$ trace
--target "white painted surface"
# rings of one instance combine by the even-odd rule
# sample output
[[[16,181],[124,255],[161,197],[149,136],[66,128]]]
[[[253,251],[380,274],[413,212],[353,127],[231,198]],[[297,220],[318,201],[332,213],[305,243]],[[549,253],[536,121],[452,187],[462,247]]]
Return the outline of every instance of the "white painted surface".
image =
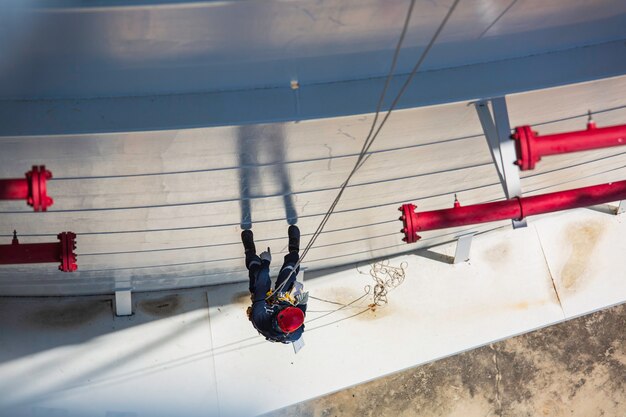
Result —
[[[23,243],[52,240],[60,230],[77,232],[78,272],[70,274],[58,272],[55,265],[0,266],[0,295],[48,295],[110,293],[121,281],[139,291],[239,282],[245,274],[240,246],[240,225],[246,213],[244,200],[249,197],[251,221],[257,238],[275,246],[275,255],[285,248],[289,205],[297,215],[305,246],[351,169],[370,126],[372,114],[293,123],[114,134],[0,138],[0,177],[20,176],[31,165],[45,162],[57,179],[49,182],[49,193],[56,201],[48,213],[33,213],[23,201],[0,203],[0,239],[10,242],[12,230],[17,229]],[[504,198],[475,109],[466,102],[396,111],[372,148],[373,154],[355,176],[326,227],[309,254],[307,262],[312,271],[400,253],[407,250],[401,238],[397,207],[404,202],[414,202],[423,210],[451,207],[455,192],[463,205]],[[512,126],[530,123],[542,134],[583,129],[590,108],[599,127],[626,121],[626,76],[609,79],[510,96],[507,101]],[[624,179],[626,175],[626,153],[623,147],[543,158],[535,170],[522,174],[522,193],[529,195]],[[418,244],[425,247],[445,242],[463,230],[427,232]]]
[[[117,316],[127,316],[132,315],[132,294],[130,288],[125,290],[115,290],[115,308]]]
[[[455,264],[441,262],[453,259],[455,244],[390,259],[390,265],[408,264],[406,281],[389,293],[389,304],[372,312],[364,308],[371,301],[365,298],[352,306],[315,320],[337,306],[311,299],[305,333],[306,345],[296,356],[291,346],[266,342],[251,326],[244,312],[250,301],[244,283],[178,291],[172,300],[167,293],[135,294],[135,315],[128,318],[114,318],[109,296],[50,299],[0,297],[0,416],[102,416],[111,411],[127,417],[163,415],[252,416],[542,326],[626,300],[626,281],[622,279],[626,263],[622,241],[626,228],[623,217],[582,209],[546,216],[529,223],[529,228],[514,230],[507,228],[474,237],[470,262]],[[373,282],[351,265],[339,270],[307,272],[306,286],[312,296],[347,304],[363,294],[363,287]],[[581,276],[570,286],[563,271],[569,269]],[[173,310],[160,316],[153,314],[162,308]],[[358,268],[367,274],[367,264]],[[571,257],[584,251],[584,257]]]
[[[0,417],[45,416],[85,417],[110,415],[127,417],[150,416],[214,416],[217,402],[216,382],[213,371],[213,357],[205,353],[211,349],[211,328],[207,310],[206,294],[202,291],[178,293],[174,302],[179,306],[173,315],[154,315],[167,301],[161,293],[147,297],[143,294],[136,294],[136,314],[130,317],[114,317],[111,300],[101,297],[54,299],[1,299],[0,304],[1,319],[0,348]],[[145,301],[150,302],[148,310],[141,307]]]

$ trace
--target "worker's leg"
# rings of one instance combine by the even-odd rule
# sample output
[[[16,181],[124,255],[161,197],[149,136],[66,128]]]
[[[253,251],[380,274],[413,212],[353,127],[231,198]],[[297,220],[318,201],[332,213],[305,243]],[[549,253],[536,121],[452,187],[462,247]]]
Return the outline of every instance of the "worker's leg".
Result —
[[[261,267],[261,259],[257,256],[253,236],[252,230],[245,230],[241,232],[241,237],[244,248],[245,254],[245,265],[249,272],[249,289],[252,294],[254,294],[256,286],[256,281],[259,271]]]
[[[295,281],[300,268],[299,265],[296,268],[299,258],[299,254],[295,251],[288,253],[284,258],[284,262],[279,273],[275,286],[275,289],[278,289],[285,282],[284,286],[282,286],[281,291],[284,292],[290,291]]]
[[[294,283],[299,270],[299,266],[296,268],[299,258],[300,230],[296,225],[292,225],[288,228],[289,244],[288,243],[289,253],[285,256],[283,266],[282,266],[277,279],[275,289],[281,287],[282,291],[286,292],[290,290]]]
[[[254,241],[253,232],[250,230],[243,230],[241,233],[241,239],[244,247],[244,251],[246,255],[246,259],[250,255],[256,255],[256,249]],[[247,267],[248,262],[246,262]]]
[[[288,238],[289,236],[288,246],[289,252],[299,252],[300,242],[300,232],[299,228],[295,225],[291,225],[288,229]]]
[[[261,259],[256,255],[255,255],[249,259],[246,256],[246,266],[249,271],[249,289],[250,293],[254,294],[256,289],[256,283],[259,272],[261,268]]]

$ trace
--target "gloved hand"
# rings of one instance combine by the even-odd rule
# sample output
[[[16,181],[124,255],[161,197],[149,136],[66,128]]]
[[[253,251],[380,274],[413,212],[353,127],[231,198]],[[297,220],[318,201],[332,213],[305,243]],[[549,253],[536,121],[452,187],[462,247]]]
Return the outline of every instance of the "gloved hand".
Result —
[[[260,255],[261,260],[266,261],[269,263],[271,263],[271,252],[269,247],[268,246],[267,251],[263,251]]]

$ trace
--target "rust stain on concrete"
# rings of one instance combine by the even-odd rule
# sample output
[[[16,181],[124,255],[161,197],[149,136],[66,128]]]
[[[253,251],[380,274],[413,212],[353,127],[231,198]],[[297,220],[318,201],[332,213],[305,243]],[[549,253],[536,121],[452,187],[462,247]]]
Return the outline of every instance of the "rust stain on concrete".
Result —
[[[394,308],[393,302],[389,301],[391,302],[385,305],[375,306],[370,306],[367,311],[364,312],[355,317],[361,320],[367,320],[367,321],[380,319],[394,314],[395,306]],[[355,309],[354,314],[364,309]]]
[[[335,288],[324,289],[311,295],[327,301],[322,301],[314,299],[309,300],[309,308],[313,309],[312,305],[315,304],[315,310],[327,309],[329,310],[339,308],[350,303],[355,302],[352,306],[362,306],[366,308],[367,304],[371,302],[372,297],[369,295],[358,301],[354,301],[365,295],[364,291],[359,291],[359,288],[339,287]],[[354,310],[348,307],[343,310]]]
[[[529,302],[523,301],[524,302],[519,302],[514,304],[513,306],[515,309],[524,310],[528,309],[530,305]]]
[[[574,289],[581,284],[593,255],[594,250],[600,239],[604,230],[604,224],[597,221],[582,224],[573,225],[567,230],[564,243],[571,246],[571,251],[569,257],[561,271],[560,278],[564,288],[570,290]]]
[[[504,243],[499,243],[487,249],[485,253],[485,260],[491,264],[504,264],[508,262],[511,254],[511,246],[509,242],[502,242]]]
[[[520,310],[526,310],[532,307],[536,307],[541,306],[547,304],[551,302],[551,300],[543,299],[539,299],[541,300],[524,301],[520,301],[509,306],[513,308],[513,309]]]
[[[465,318],[470,317],[482,316],[486,317],[495,314],[500,314],[509,312],[512,310],[527,310],[536,307],[540,307],[544,305],[557,302],[551,299],[538,299],[534,300],[523,300],[516,302],[510,302],[487,305],[483,303],[477,303],[472,306],[464,307],[462,314]],[[457,320],[460,311],[456,308],[452,307],[440,317],[440,320],[447,321]],[[409,312],[402,314],[412,314]]]
[[[155,299],[143,300],[139,302],[138,307],[144,312],[153,316],[161,317],[170,315],[176,312],[180,306],[180,297],[175,294],[173,295],[169,295]]]
[[[239,292],[233,295],[231,302],[234,304],[251,305],[251,294],[247,291],[243,291],[245,292]]]
[[[82,300],[76,301],[64,302],[60,304],[45,306],[29,315],[27,320],[31,323],[38,326],[52,328],[66,328],[75,327],[87,324],[101,315],[108,314],[112,314],[112,302],[109,300]]]

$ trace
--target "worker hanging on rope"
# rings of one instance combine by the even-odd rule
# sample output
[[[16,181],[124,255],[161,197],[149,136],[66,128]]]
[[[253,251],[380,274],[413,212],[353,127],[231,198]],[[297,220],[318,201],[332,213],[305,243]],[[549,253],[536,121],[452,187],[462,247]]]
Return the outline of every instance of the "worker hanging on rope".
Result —
[[[252,230],[244,230],[241,235],[245,251],[245,261],[246,267],[249,271],[249,288],[252,300],[252,305],[248,310],[248,316],[256,330],[268,340],[274,342],[291,343],[299,340],[304,330],[304,322],[308,293],[304,292],[302,283],[296,281],[296,277],[299,271],[299,254],[300,232],[297,226],[291,225],[288,230],[289,241],[288,246],[289,252],[285,257],[273,290],[272,291],[269,270],[271,259],[270,247],[258,256],[256,252]]]

